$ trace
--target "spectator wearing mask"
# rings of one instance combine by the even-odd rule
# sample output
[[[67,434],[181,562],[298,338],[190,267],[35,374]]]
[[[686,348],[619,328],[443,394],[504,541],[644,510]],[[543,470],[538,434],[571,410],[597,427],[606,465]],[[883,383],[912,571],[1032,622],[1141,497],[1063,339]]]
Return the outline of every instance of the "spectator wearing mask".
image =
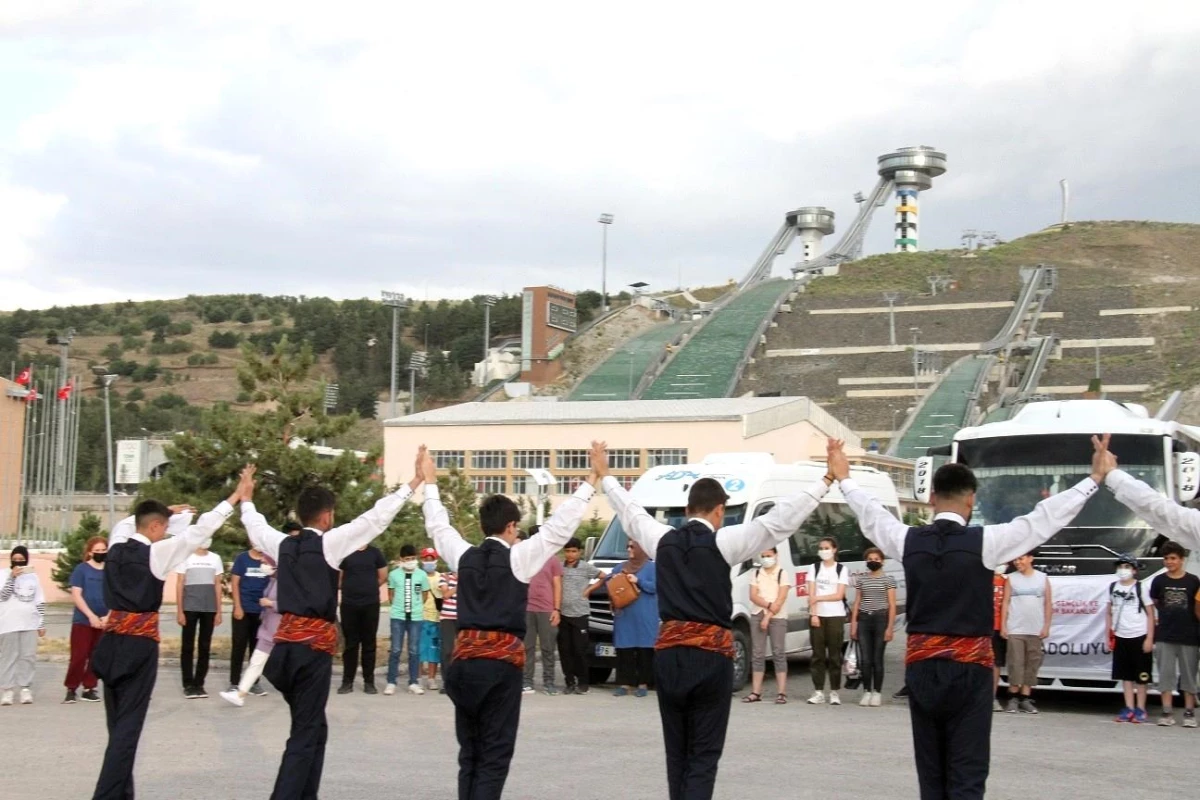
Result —
[[[587,589],[598,578],[604,574],[602,570],[581,560],[582,544],[578,538],[572,537],[563,548],[562,611],[557,638],[559,655],[564,675],[564,694],[587,694],[589,690],[589,669],[588,665],[590,654],[589,631],[590,611]]]
[[[1122,555],[1116,564],[1116,580],[1109,587],[1109,603],[1106,608],[1106,618],[1112,650],[1112,679],[1122,681],[1125,705],[1116,717],[1116,721],[1140,724],[1147,721],[1147,687],[1151,679],[1154,642],[1153,606],[1146,603],[1137,575],[1140,564],[1134,556]]]
[[[872,547],[863,552],[869,574],[856,578],[856,593],[852,611],[851,638],[858,641],[860,649],[860,668],[862,676],[863,695],[859,706],[881,707],[886,643],[892,641],[897,610],[895,578],[883,572],[884,553],[878,548]]]
[[[257,631],[256,646],[251,654],[249,664],[245,670],[238,685],[218,694],[221,698],[238,707],[244,706],[245,697],[249,694],[263,696],[268,693],[261,688],[259,681],[267,661],[274,647],[274,638],[279,625],[281,616],[278,610],[277,584],[274,578],[275,564],[271,557],[263,554],[262,558],[263,564],[261,569],[268,578],[268,584],[259,602],[261,609],[260,625]]]
[[[208,670],[213,629],[221,624],[223,564],[219,556],[200,546],[176,570],[177,623],[183,628],[180,658],[185,699],[202,699],[208,697],[204,685]]]
[[[563,567],[558,558],[549,558],[528,584],[525,644],[526,655],[524,669],[523,694],[534,694],[535,653],[540,643],[544,693],[551,696],[559,694],[555,682],[555,655],[558,628],[561,616]],[[533,525],[529,532],[529,539],[539,534],[539,526]]]
[[[260,602],[269,581],[264,565],[263,554],[256,549],[252,548],[236,556],[231,571],[231,590],[233,605],[232,638],[230,674],[230,690],[236,689],[241,680],[243,667],[248,653],[253,650],[261,620],[262,609]]]
[[[1052,616],[1052,591],[1047,575],[1033,568],[1034,555],[1030,553],[1016,558],[1013,563],[1017,571],[1009,576],[1002,607],[1001,634],[1008,642],[1008,672],[1010,688],[1010,697],[1006,711],[1038,714],[1032,695],[1044,654],[1043,640],[1049,635]]]
[[[811,665],[814,692],[807,702],[811,704],[822,704],[826,702],[824,691],[827,677],[831,689],[828,700],[831,705],[841,705],[839,691],[841,687],[842,648],[844,641],[846,614],[845,595],[848,584],[848,572],[843,565],[837,562],[837,541],[830,537],[824,537],[818,543],[819,562],[812,565],[807,575],[807,590],[810,607],[810,632],[813,653]]]
[[[375,677],[376,647],[380,612],[380,588],[388,579],[387,562],[381,551],[375,545],[367,545],[348,555],[340,564],[340,585],[341,593],[340,616],[344,641],[342,682],[337,692],[343,694],[352,693],[361,653],[363,688],[365,694],[376,694]]]
[[[658,610],[656,565],[639,544],[631,539],[628,545],[628,559],[613,568],[611,575],[624,574],[639,590],[638,598],[624,608],[614,609],[613,641],[617,656],[617,689],[613,692],[613,696],[626,696],[631,692],[640,698],[647,696],[649,683],[654,673],[655,647],[658,637],[660,623]]]
[[[1172,541],[1164,544],[1160,551],[1166,572],[1158,574],[1151,582],[1149,594],[1157,624],[1154,633],[1154,654],[1159,670],[1159,684],[1162,712],[1158,726],[1174,726],[1176,721],[1172,711],[1173,695],[1177,685],[1183,696],[1184,704],[1183,727],[1197,728],[1195,713],[1197,663],[1200,640],[1197,631],[1197,595],[1200,591],[1200,577],[1185,571],[1184,567],[1187,551],[1178,543]]]
[[[441,609],[439,626],[440,630],[441,660],[443,675],[448,670],[453,657],[454,645],[458,630],[458,601],[457,597],[458,585],[458,576],[456,572],[448,570],[441,573],[439,584],[442,595],[443,604]],[[444,682],[438,690],[440,694],[447,694]]]
[[[424,620],[424,603],[429,584],[426,574],[418,568],[417,551],[414,545],[406,544],[401,547],[399,565],[388,574],[388,593],[390,605],[391,633],[386,687],[383,694],[391,696],[395,693],[399,676],[399,665],[401,656],[407,644],[408,662],[408,693],[418,695],[425,694],[419,680],[419,649]]]
[[[425,687],[430,690],[438,690],[438,671],[441,660],[440,610],[443,604],[441,581],[442,577],[437,568],[439,557],[437,551],[430,546],[420,550],[421,567],[427,578],[430,588],[425,597],[424,608],[425,618],[420,645],[420,653],[421,669],[424,673]]]
[[[0,571],[0,705],[9,706],[14,703],[14,690],[18,688],[20,704],[29,704],[33,702],[31,687],[35,672],[37,640],[45,636],[44,619],[44,593],[36,573],[30,564],[28,550],[18,544],[10,553],[10,568]]]
[[[96,535],[85,543],[83,561],[75,567],[69,578],[70,591],[74,607],[70,638],[70,659],[65,681],[66,693],[64,705],[77,702],[79,686],[83,687],[82,700],[89,702],[101,702],[97,691],[98,679],[91,669],[91,656],[103,632],[108,611],[104,595],[104,562],[107,556],[107,538]]]
[[[750,601],[755,610],[751,620],[750,628],[752,647],[752,692],[742,700],[746,703],[761,702],[765,673],[766,647],[769,639],[772,652],[777,689],[776,704],[787,703],[786,685],[788,668],[786,647],[787,619],[786,600],[792,584],[787,573],[778,566],[777,549],[772,547],[760,552],[760,567],[756,569],[750,587]]]

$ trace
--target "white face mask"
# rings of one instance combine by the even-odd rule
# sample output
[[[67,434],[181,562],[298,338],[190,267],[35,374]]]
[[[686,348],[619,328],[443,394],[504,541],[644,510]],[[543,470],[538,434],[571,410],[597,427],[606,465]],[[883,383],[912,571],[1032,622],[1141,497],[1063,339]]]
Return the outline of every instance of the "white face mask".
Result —
[[[272,577],[275,573],[275,568],[267,564],[263,564],[260,568],[261,576],[268,577]]]
[[[413,560],[406,560],[401,562],[401,567],[406,571],[411,571],[415,570],[417,562]]]
[[[761,560],[762,566],[766,568],[771,568],[775,566],[776,562],[776,558],[768,556],[769,557],[762,557]]]
[[[1003,576],[1007,573],[1007,568],[1004,564],[996,567],[994,571],[996,575]]]
[[[1134,571],[1129,568],[1123,567],[1117,569],[1116,574],[1121,581],[1128,580],[1134,577]]]
[[[818,551],[819,556],[823,561],[827,561],[833,559],[834,555],[834,551],[831,549],[823,548]]]

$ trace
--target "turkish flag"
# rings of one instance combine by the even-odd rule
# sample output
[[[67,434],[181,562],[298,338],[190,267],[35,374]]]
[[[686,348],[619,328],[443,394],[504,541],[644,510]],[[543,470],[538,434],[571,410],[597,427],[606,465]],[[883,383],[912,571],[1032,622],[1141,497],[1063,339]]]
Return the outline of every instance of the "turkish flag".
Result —
[[[73,388],[73,384],[69,382],[57,391],[57,396],[58,400],[64,401],[69,399]]]
[[[31,388],[28,394],[25,399],[26,403],[30,403],[40,398],[36,390],[36,389]]]
[[[25,368],[16,377],[16,383],[22,386],[29,386],[32,377],[30,368]]]

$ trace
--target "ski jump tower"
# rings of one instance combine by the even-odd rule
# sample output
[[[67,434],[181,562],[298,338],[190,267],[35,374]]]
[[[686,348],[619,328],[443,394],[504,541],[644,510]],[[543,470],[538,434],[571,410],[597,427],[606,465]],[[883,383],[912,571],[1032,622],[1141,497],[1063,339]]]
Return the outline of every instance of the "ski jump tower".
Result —
[[[895,252],[910,252],[919,250],[918,219],[918,199],[920,191],[930,189],[934,178],[946,172],[946,155],[927,146],[903,147],[878,158],[878,173],[881,179],[890,181],[894,185],[897,204],[895,211]]]

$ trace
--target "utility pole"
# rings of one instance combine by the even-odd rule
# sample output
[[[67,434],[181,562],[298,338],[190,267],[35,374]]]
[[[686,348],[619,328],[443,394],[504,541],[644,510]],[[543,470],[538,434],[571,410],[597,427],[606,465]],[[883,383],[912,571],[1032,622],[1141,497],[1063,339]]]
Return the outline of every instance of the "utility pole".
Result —
[[[918,378],[919,372],[918,336],[921,332],[919,327],[910,327],[910,331],[912,335],[913,361],[913,382],[914,394],[918,399],[920,395]]]
[[[601,313],[607,313],[608,307],[606,285],[607,238],[607,231],[609,226],[613,223],[614,219],[613,215],[609,213],[602,213],[597,221],[602,225],[602,290]]]
[[[382,304],[392,308],[392,334],[390,372],[389,417],[396,418],[397,378],[398,338],[398,314],[400,309],[407,307],[407,300],[403,294],[387,291],[381,291]]]
[[[482,299],[485,314],[483,358],[485,365],[485,377],[486,375],[486,363],[488,359],[490,348],[490,310],[497,302],[497,298],[491,295],[487,295]],[[486,385],[486,379],[483,384]]]
[[[115,525],[115,498],[114,475],[113,446],[111,420],[110,386],[118,379],[118,375],[109,373],[106,366],[94,366],[93,371],[103,383],[105,407],[105,433],[108,497],[109,530]]]
[[[890,337],[889,341],[891,346],[897,345],[896,337],[894,304],[901,296],[899,292],[885,292],[883,296],[884,300],[889,304],[889,319]]]
[[[409,415],[415,413],[416,400],[415,387],[415,376],[418,371],[423,371],[427,365],[427,354],[424,352],[414,352],[410,358],[408,369],[410,373],[410,394]]]

